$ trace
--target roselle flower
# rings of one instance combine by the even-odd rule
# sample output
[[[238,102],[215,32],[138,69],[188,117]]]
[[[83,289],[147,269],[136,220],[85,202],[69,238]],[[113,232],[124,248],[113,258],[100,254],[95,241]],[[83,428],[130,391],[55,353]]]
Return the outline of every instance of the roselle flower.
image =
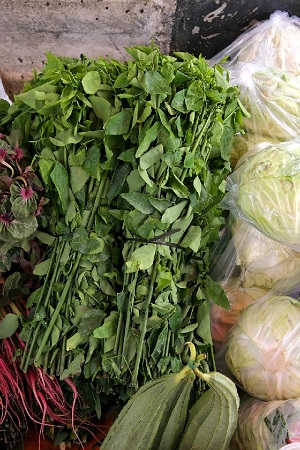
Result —
[[[4,140],[6,137],[3,133],[0,133],[0,139]]]
[[[16,181],[11,185],[10,190],[10,196],[11,210],[13,214],[16,218],[24,218],[34,214],[38,206],[37,202],[38,198],[36,193],[32,187],[33,186],[28,185],[26,181],[23,177],[18,177],[18,181]]]
[[[23,149],[22,149],[17,146],[15,146],[13,150],[14,153],[12,153],[11,157],[16,160],[19,161],[23,158],[24,158],[24,153]]]
[[[28,200],[32,198],[34,195],[35,194],[32,188],[30,186],[26,187],[28,186],[20,188],[20,192],[21,196],[24,203]]]

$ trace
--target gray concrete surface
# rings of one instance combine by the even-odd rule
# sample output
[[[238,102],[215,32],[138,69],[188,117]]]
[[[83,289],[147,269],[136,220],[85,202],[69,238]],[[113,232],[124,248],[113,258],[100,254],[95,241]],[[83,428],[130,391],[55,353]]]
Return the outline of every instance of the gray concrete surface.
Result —
[[[0,0],[0,75],[6,90],[11,98],[22,89],[25,80],[31,78],[34,69],[40,70],[47,51],[60,55],[78,57],[82,53],[89,57],[95,57],[108,55],[121,60],[127,57],[124,47],[136,45],[148,45],[152,39],[166,54],[175,51],[187,51],[196,55],[200,53],[208,58],[227,46],[243,31],[249,27],[254,21],[268,18],[271,13],[278,9],[300,16],[300,0],[121,0]]]
[[[81,53],[89,57],[95,57],[108,55],[121,60],[127,56],[123,48],[135,45],[148,45],[152,39],[159,46],[163,52],[168,52],[169,48],[176,7],[176,0],[145,0],[141,1],[131,0],[0,0],[0,73],[6,90],[10,97],[21,89],[25,80],[32,78],[33,70],[41,68],[47,50],[57,55],[79,57]]]

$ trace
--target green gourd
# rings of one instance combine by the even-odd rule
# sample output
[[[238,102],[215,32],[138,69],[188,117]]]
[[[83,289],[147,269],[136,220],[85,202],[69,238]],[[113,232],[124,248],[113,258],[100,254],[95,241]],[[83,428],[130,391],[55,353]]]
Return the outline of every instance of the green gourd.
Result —
[[[218,372],[204,373],[198,370],[199,362],[205,355],[196,356],[195,346],[188,341],[190,349],[190,362],[178,373],[165,375],[155,380],[149,381],[132,396],[122,409],[108,433],[101,446],[101,450],[226,450],[237,425],[239,402],[236,388],[233,382],[224,375]],[[192,390],[196,377],[202,379],[209,387],[192,406],[189,411]]]
[[[108,433],[101,447],[101,450],[159,450],[175,450],[185,425],[189,399],[195,376],[192,370],[187,365],[178,373],[165,375],[153,381],[148,382],[137,391],[130,399],[123,408]]]

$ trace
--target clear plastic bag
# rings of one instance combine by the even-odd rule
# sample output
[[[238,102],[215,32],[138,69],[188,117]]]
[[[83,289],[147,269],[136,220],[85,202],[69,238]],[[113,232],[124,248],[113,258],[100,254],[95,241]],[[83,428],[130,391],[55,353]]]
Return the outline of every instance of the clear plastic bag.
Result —
[[[230,220],[223,237],[216,246],[212,254],[211,275],[213,279],[219,283],[225,292],[229,301],[230,309],[228,310],[212,302],[210,311],[212,340],[216,351],[220,350],[226,341],[229,331],[236,323],[243,310],[251,304],[267,295],[284,295],[297,296],[300,288],[300,253],[282,244],[267,237],[247,222],[240,220]]]
[[[274,11],[267,20],[257,22],[243,33],[233,42],[227,47],[212,58],[210,62],[212,64],[218,63],[225,58],[229,57],[226,66],[230,69],[239,63],[254,62],[258,60],[266,66],[283,70],[289,73],[296,75],[300,74],[300,54],[299,50],[300,32],[300,19],[295,16],[289,16],[288,12],[280,11]]]
[[[225,364],[234,378],[247,393],[262,400],[282,400],[300,397],[300,354],[299,350],[300,332],[300,304],[298,300],[288,296],[267,295],[246,308],[239,317],[235,326],[231,328],[223,351],[225,358]]]
[[[237,428],[231,442],[230,449],[233,450],[293,450],[300,447],[300,398],[289,400],[279,401],[281,400],[275,400],[267,402],[248,396],[242,396],[239,412],[239,418]]]
[[[210,308],[211,330],[212,339],[215,351],[219,351],[227,340],[227,336],[232,327],[234,326],[245,308],[259,299],[266,295],[266,291],[258,287],[246,288],[242,286],[239,278],[232,278],[227,281],[220,282],[220,284],[223,288],[229,301],[230,309],[228,310],[212,302]]]
[[[300,138],[294,140],[266,147],[259,150],[255,149],[251,150],[241,158],[236,169],[227,179],[227,191],[222,202],[224,208],[230,210],[235,217],[244,219],[268,237],[300,252]]]
[[[296,138],[299,134],[300,124],[300,52],[298,43],[300,38],[300,19],[294,16],[290,17],[287,12],[277,11],[271,15],[269,19],[258,23],[243,33],[230,45],[211,59],[210,64],[222,63],[229,72],[231,84],[240,87],[240,100],[250,115],[243,118],[244,128],[246,134],[243,154],[247,148],[247,142],[257,143],[266,140],[275,143]],[[232,167],[234,167],[238,155],[236,150],[241,142],[240,135],[233,142],[233,156]]]

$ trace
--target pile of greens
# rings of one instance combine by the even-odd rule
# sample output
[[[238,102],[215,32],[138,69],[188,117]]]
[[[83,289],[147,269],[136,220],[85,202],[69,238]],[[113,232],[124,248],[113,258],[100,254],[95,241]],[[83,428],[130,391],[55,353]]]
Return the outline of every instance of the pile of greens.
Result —
[[[15,99],[1,120],[1,131],[6,134],[9,144],[22,146],[32,156],[31,164],[42,181],[45,199],[41,223],[43,244],[47,246],[45,257],[35,266],[34,273],[39,279],[39,287],[32,292],[27,301],[28,317],[22,321],[21,339],[27,343],[20,357],[21,368],[26,372],[32,364],[63,380],[69,377],[80,377],[96,385],[98,391],[126,400],[141,384],[164,373],[179,371],[186,360],[185,341],[193,341],[198,351],[208,351],[208,364],[214,365],[210,330],[209,299],[228,307],[228,301],[223,291],[209,276],[210,248],[218,240],[220,228],[224,221],[219,204],[225,193],[225,180],[230,171],[230,153],[233,136],[242,123],[243,109],[239,102],[237,88],[230,86],[227,73],[219,66],[209,68],[204,58],[181,52],[166,57],[153,45],[127,49],[130,59],[123,63],[102,57],[94,61],[83,56],[79,59],[63,58],[48,54],[45,66]]]

